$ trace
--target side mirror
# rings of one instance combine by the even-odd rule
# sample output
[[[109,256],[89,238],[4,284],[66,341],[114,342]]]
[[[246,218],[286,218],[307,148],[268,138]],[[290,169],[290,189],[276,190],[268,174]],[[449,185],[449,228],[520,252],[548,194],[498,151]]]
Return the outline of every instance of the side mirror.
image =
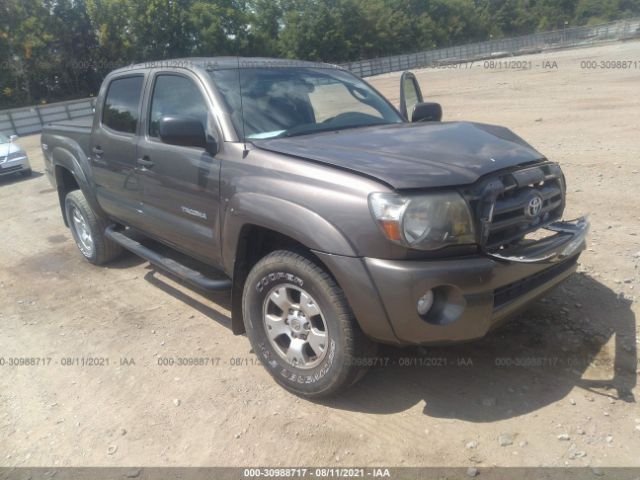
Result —
[[[206,150],[214,156],[217,151],[217,145],[214,139],[207,139],[204,128],[201,121],[197,119],[189,117],[163,117],[159,123],[159,134],[161,141],[167,144],[174,145],[201,148]]]
[[[423,96],[419,85],[415,75],[411,72],[406,71],[402,74],[400,82],[400,112],[406,120],[410,120],[409,112],[411,112],[416,104],[423,102]]]
[[[423,102],[415,105],[412,114],[411,118],[411,122],[421,122],[432,121],[436,122],[441,121],[443,113],[441,105],[439,103],[431,102]]]
[[[12,143],[14,142],[19,138],[18,135],[10,135],[9,138],[9,142]]]

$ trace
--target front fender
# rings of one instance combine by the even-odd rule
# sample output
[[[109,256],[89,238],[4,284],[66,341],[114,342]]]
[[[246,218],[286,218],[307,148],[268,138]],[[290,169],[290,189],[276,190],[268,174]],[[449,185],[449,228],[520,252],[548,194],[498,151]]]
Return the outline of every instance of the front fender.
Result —
[[[331,223],[316,213],[302,206],[289,201],[258,193],[241,193],[233,196],[226,205],[222,230],[222,253],[223,261],[226,271],[232,272],[239,238],[243,226],[250,224],[273,230],[298,242],[311,250],[345,256],[357,256],[355,249],[346,237]]]
[[[389,343],[397,343],[397,339],[389,323],[379,297],[362,261],[351,242],[330,222],[316,213],[302,206],[289,201],[257,193],[243,193],[236,195],[229,201],[224,214],[222,237],[223,264],[227,272],[234,272],[234,265],[239,238],[243,227],[249,224],[273,230],[298,242],[314,252],[334,276],[343,289],[358,321],[363,331],[372,338]],[[241,285],[234,282],[234,290],[232,296],[232,327],[235,334],[243,333],[241,301]]]

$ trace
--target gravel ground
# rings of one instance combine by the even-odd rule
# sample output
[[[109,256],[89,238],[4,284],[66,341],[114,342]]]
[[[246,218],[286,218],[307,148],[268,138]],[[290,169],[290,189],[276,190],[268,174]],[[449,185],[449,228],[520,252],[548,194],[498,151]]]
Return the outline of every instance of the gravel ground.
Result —
[[[640,120],[640,68],[585,69],[583,61],[640,60],[640,43],[634,42],[515,58],[530,63],[531,69],[494,68],[481,62],[465,67],[416,71],[426,98],[442,103],[447,120],[465,119],[508,126],[563,167],[569,183],[567,218],[588,212],[593,223],[589,249],[583,255],[577,275],[500,330],[478,342],[443,348],[382,349],[382,354],[410,365],[373,369],[361,383],[338,399],[319,403],[302,400],[279,388],[257,362],[246,338],[229,333],[229,297],[204,298],[129,255],[107,267],[93,267],[82,259],[61,220],[57,196],[44,175],[38,135],[20,139],[32,158],[35,174],[31,179],[0,178],[3,254],[0,258],[0,355],[5,363],[0,368],[0,466],[223,466],[256,465],[515,466],[640,466],[640,420],[637,355],[640,248]],[[397,102],[398,73],[370,79],[374,85]],[[201,357],[211,359],[208,366],[159,366],[165,357]],[[8,366],[15,357],[41,358],[39,366]],[[100,358],[97,365],[76,365],[81,358]]]

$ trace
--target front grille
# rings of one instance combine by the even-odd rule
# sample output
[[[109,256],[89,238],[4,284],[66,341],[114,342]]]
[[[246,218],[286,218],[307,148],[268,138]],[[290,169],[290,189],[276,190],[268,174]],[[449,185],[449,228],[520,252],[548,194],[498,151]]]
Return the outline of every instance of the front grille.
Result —
[[[528,234],[561,218],[565,203],[565,192],[563,176],[559,166],[551,161],[503,172],[485,179],[466,191],[465,194],[474,211],[482,247],[488,251],[494,251],[518,242]]]
[[[516,299],[538,287],[546,283],[555,277],[568,270],[576,264],[578,255],[526,278],[504,286],[499,288],[494,291],[494,310]]]
[[[19,165],[17,166],[12,166],[4,168],[1,168],[0,166],[0,174],[6,174],[17,171],[21,170],[23,168]]]

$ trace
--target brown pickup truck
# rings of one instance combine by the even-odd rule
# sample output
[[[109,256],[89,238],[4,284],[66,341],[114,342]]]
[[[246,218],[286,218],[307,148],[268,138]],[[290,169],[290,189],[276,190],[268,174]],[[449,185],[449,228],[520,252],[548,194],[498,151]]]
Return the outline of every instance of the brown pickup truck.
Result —
[[[371,363],[377,343],[400,345],[445,343],[478,338],[569,276],[575,269],[588,229],[587,220],[562,221],[567,184],[560,168],[506,128],[469,122],[444,122],[439,104],[424,102],[416,78],[408,71],[401,77],[401,103],[399,111],[366,82],[333,65],[265,59],[203,58],[137,65],[114,71],[104,79],[93,120],[54,124],[43,129],[42,142],[48,176],[58,192],[62,214],[82,254],[92,263],[103,264],[126,248],[201,290],[232,290],[232,332],[246,333],[256,354],[278,383],[300,395],[328,396],[354,383]]]

